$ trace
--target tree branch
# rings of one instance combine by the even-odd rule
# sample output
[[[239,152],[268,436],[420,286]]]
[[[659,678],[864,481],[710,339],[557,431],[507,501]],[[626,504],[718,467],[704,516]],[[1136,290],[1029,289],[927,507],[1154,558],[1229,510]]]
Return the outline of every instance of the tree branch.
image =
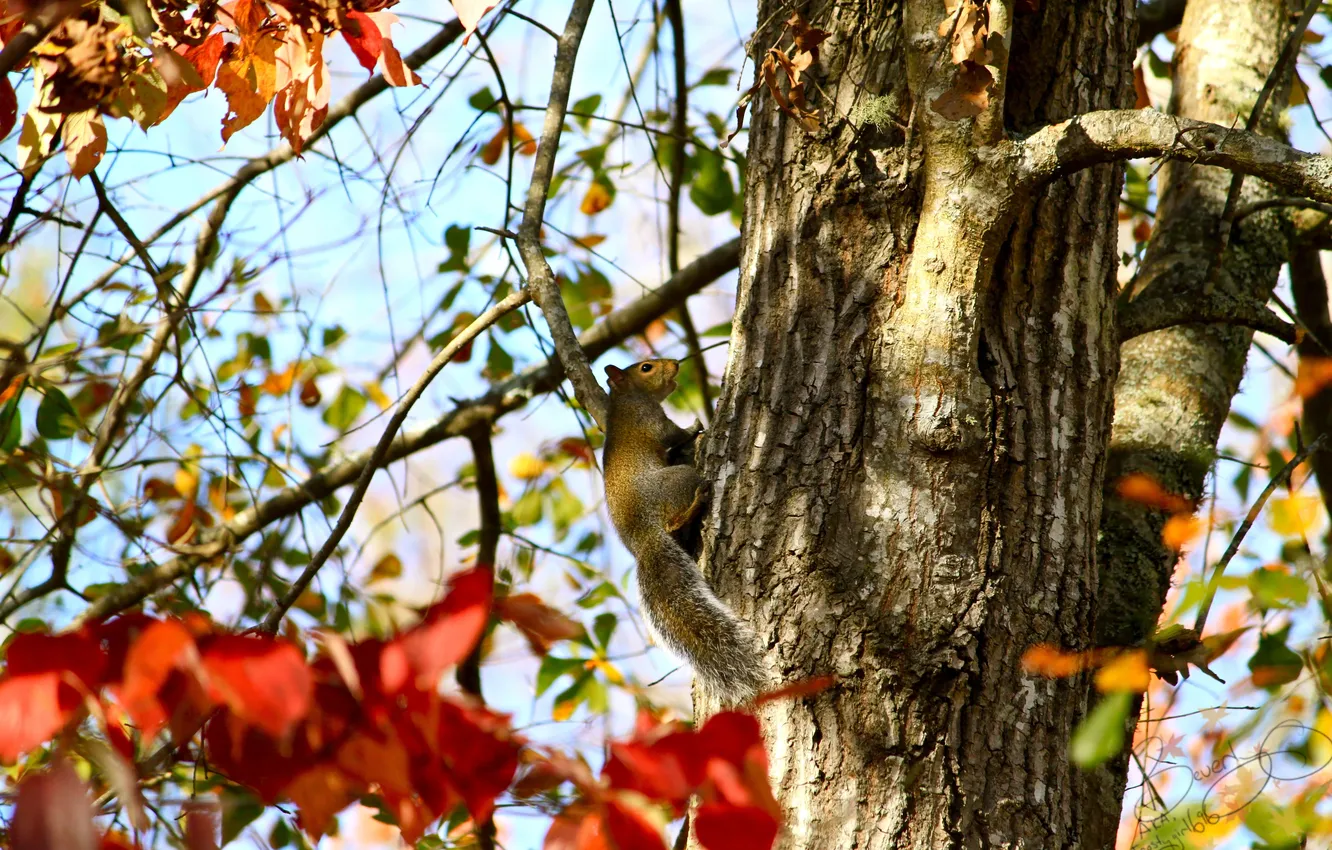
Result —
[[[501,318],[529,301],[528,289],[519,289],[490,307],[454,337],[437,354],[415,383],[399,402],[393,415],[356,479],[356,483],[330,535],[283,597],[261,624],[260,631],[275,635],[286,612],[298,599],[335,550],[347,532],[377,470],[384,465],[392,444],[409,412],[437,374],[453,359],[457,352]]]
[[[194,552],[151,568],[93,601],[78,618],[78,624],[101,619],[137,604],[152,593],[191,572],[197,566],[274,523],[291,516],[357,480],[372,462],[373,450],[359,452],[314,474],[300,485],[287,488],[262,503],[239,513]],[[693,294],[737,267],[741,243],[737,237],[696,259],[660,287],[608,316],[579,337],[584,356],[592,361],[647,326]],[[492,423],[507,413],[522,407],[532,396],[552,391],[563,380],[563,369],[555,358],[504,381],[481,397],[460,403],[434,423],[393,442],[382,464],[390,463],[455,437],[463,436],[482,423]]]
[[[1273,336],[1289,344],[1295,344],[1297,335],[1295,326],[1281,318],[1256,299],[1244,299],[1215,288],[1205,295],[1200,294],[1194,298],[1180,297],[1178,292],[1156,297],[1149,288],[1144,295],[1130,301],[1120,307],[1117,318],[1121,343],[1142,335],[1167,328],[1191,324],[1227,324],[1247,327]]]
[[[1282,143],[1251,132],[1145,109],[1095,111],[1043,128],[1017,144],[1016,182],[1020,189],[1031,191],[1057,178],[1099,164],[1138,158],[1162,157],[1221,167],[1262,179],[1288,193],[1332,204],[1332,157],[1304,153]]]
[[[556,352],[573,386],[577,399],[604,431],[607,400],[580,348],[552,271],[542,251],[540,237],[546,202],[568,102],[571,81],[583,32],[593,4],[591,0],[574,0],[565,30],[559,39],[553,76],[543,128],[538,146],[522,221],[518,229],[518,247],[527,271],[529,287],[548,324]]]
[[[38,3],[22,29],[9,40],[0,51],[0,75],[6,74],[12,70],[28,56],[33,48],[43,40],[55,26],[79,9],[82,4],[81,0],[63,0],[63,2]]]
[[[1293,250],[1289,266],[1290,280],[1296,315],[1309,333],[1298,343],[1297,350],[1302,366],[1327,360],[1327,352],[1322,346],[1332,343],[1332,315],[1329,311],[1329,298],[1327,282],[1322,270],[1319,250],[1302,247]],[[1332,386],[1324,384],[1313,389],[1303,400],[1303,427],[1305,438],[1312,441],[1332,433]],[[1325,506],[1332,511],[1332,452],[1319,452],[1312,457],[1311,462]]]

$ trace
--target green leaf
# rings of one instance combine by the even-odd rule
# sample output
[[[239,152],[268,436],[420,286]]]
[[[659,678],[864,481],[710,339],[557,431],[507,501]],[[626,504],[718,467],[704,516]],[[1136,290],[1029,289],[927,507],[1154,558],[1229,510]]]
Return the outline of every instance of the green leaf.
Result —
[[[0,411],[0,439],[0,453],[10,453],[20,444],[22,435],[22,419],[18,404],[19,400],[16,396],[6,403]]]
[[[1253,599],[1253,603],[1260,611],[1301,607],[1308,602],[1309,588],[1304,576],[1289,573],[1283,565],[1271,568],[1264,567],[1255,570],[1249,574],[1247,583]]]
[[[735,191],[729,172],[725,169],[722,157],[710,151],[702,151],[697,156],[698,172],[691,184],[689,196],[692,202],[706,215],[715,215],[729,211],[735,199]]]
[[[1244,825],[1265,843],[1267,850],[1293,850],[1305,846],[1303,841],[1306,836],[1306,828],[1314,824],[1303,823],[1299,812],[1295,806],[1279,806],[1265,797],[1258,797],[1244,811]]]
[[[705,72],[701,78],[693,85],[693,88],[705,86],[724,86],[729,84],[731,77],[732,69],[726,68],[712,68]]]
[[[614,585],[608,582],[602,582],[575,601],[580,608],[589,609],[595,607],[607,599],[619,596],[619,592]]]
[[[512,375],[514,370],[514,359],[499,343],[495,336],[491,333],[486,364],[482,371],[483,378],[493,382],[505,379]]]
[[[611,638],[619,622],[618,616],[611,612],[606,612],[597,616],[594,621],[594,632],[599,646],[604,649],[608,647]]]
[[[603,167],[607,150],[607,144],[585,149],[576,152],[576,155],[595,172],[600,172]]]
[[[1260,634],[1258,647],[1248,663],[1254,685],[1272,690],[1299,678],[1303,664],[1302,658],[1286,645],[1286,638],[1290,629],[1289,625],[1278,632]]]
[[[473,108],[479,111],[486,111],[493,107],[498,101],[495,96],[488,87],[483,87],[471,95],[468,100],[468,104]]]
[[[540,492],[534,489],[529,489],[514,505],[510,512],[510,516],[516,527],[530,526],[540,522],[542,515],[542,502]]]
[[[1105,695],[1074,732],[1070,745],[1070,757],[1074,764],[1085,769],[1096,767],[1121,751],[1125,741],[1125,725],[1130,707],[1132,694],[1126,690]]]
[[[571,685],[555,697],[552,718],[556,720],[567,720],[576,710],[579,705],[589,698],[589,683],[595,683],[596,679],[590,670],[585,670]]]
[[[548,654],[542,661],[538,671],[536,682],[536,695],[540,696],[546,692],[554,682],[564,675],[583,668],[585,663],[584,659],[570,658],[560,658]]]
[[[79,419],[70,401],[58,388],[51,386],[46,389],[44,397],[38,408],[36,419],[36,428],[40,435],[51,440],[66,439],[79,430]]]
[[[588,116],[595,114],[601,103],[603,97],[599,94],[593,94],[575,102],[569,111],[573,113],[582,113],[581,115],[575,114],[573,118],[584,131],[588,130],[591,120]]]
[[[353,424],[366,405],[366,399],[364,395],[348,386],[344,385],[334,400],[323,414],[323,421],[338,431],[344,431]]]
[[[346,336],[346,330],[339,325],[334,325],[324,329],[322,333],[322,342],[323,348],[327,349],[333,346]]]
[[[226,845],[238,838],[243,830],[263,813],[264,807],[256,798],[246,793],[228,790],[223,793],[222,812],[222,846]]]
[[[468,259],[471,231],[470,227],[451,225],[446,230],[444,236],[445,244],[450,252],[449,258],[439,265],[438,271],[442,273],[455,271],[466,272],[469,268]]]
[[[587,510],[579,498],[571,492],[561,479],[554,479],[548,489],[548,495],[551,507],[551,517],[554,527],[557,541],[563,540],[572,524],[580,520]]]
[[[731,321],[726,321],[710,328],[702,332],[699,336],[706,337],[718,337],[729,338],[732,334],[733,325]]]

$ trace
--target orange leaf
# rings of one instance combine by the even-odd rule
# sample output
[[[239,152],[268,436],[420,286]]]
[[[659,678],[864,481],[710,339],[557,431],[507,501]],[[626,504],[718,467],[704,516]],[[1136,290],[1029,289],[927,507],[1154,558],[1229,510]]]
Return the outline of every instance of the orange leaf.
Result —
[[[152,501],[161,501],[182,497],[179,492],[173,484],[162,479],[156,478],[150,478],[145,481],[143,487],[143,496]]]
[[[158,694],[172,672],[190,661],[197,663],[198,657],[193,637],[185,627],[176,621],[163,621],[154,623],[141,632],[130,648],[125,658],[124,679],[118,695],[121,704],[148,740],[153,739],[169,719],[158,698]]]
[[[419,85],[421,80],[417,73],[406,65],[390,37],[390,27],[399,20],[397,16],[385,11],[377,11],[366,14],[378,28],[381,35],[381,44],[380,67],[385,80],[391,85],[400,87]]]
[[[1096,688],[1102,692],[1126,691],[1135,692],[1144,692],[1150,685],[1150,672],[1148,667],[1146,650],[1138,649],[1121,653],[1104,665],[1095,676]]]
[[[314,377],[313,376],[302,382],[299,399],[302,405],[308,408],[317,406],[321,400],[322,397]]]
[[[1141,473],[1132,473],[1121,478],[1116,484],[1116,490],[1120,497],[1128,501],[1136,502],[1152,508],[1172,513],[1192,512],[1193,504],[1182,496],[1168,492],[1151,476]]]
[[[282,396],[289,392],[294,383],[299,362],[293,361],[281,372],[270,372],[265,378],[261,385],[262,390],[267,394],[275,396]]]
[[[520,155],[525,156],[532,156],[536,153],[537,147],[537,143],[527,128],[520,122],[515,122],[513,130],[514,136],[515,151]]]
[[[257,394],[255,388],[247,383],[243,382],[238,386],[238,407],[239,413],[242,418],[248,418],[253,417],[256,411]]]
[[[1297,395],[1303,399],[1311,398],[1323,390],[1332,380],[1332,358],[1306,357],[1300,357],[1294,390]]]
[[[186,501],[168,530],[166,536],[169,543],[174,544],[181,542],[187,537],[194,528],[197,507],[193,501]]]
[[[507,128],[502,124],[498,131],[480,148],[479,157],[485,165],[495,165],[500,158],[507,135]]]
[[[361,796],[365,789],[332,765],[319,765],[303,773],[287,786],[284,792],[298,808],[300,827],[316,839],[326,834],[334,816]]]
[[[1202,526],[1200,521],[1190,513],[1173,514],[1166,522],[1162,531],[1162,539],[1164,544],[1172,550],[1177,551],[1195,539],[1202,532]]]
[[[1074,675],[1094,665],[1096,656],[1093,651],[1081,652],[1067,652],[1049,644],[1040,644],[1030,648],[1024,653],[1021,662],[1024,671],[1029,674],[1043,676],[1049,678],[1061,678]]]

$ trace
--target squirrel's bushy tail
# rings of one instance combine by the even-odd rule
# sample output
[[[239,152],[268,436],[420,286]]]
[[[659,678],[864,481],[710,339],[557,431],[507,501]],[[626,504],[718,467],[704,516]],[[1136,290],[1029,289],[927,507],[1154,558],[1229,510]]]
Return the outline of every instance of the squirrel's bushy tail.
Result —
[[[660,531],[639,536],[632,547],[639,564],[638,580],[643,612],[650,628],[661,643],[674,654],[691,664],[697,677],[709,692],[726,705],[742,703],[756,696],[765,685],[754,633],[716,597],[693,560],[668,533]]]

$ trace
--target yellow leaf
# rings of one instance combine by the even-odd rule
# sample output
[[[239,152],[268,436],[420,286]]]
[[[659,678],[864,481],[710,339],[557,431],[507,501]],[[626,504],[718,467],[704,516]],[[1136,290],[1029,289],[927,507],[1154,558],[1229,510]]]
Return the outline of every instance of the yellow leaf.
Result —
[[[1332,761],[1332,713],[1326,708],[1321,708],[1317,714],[1313,728],[1317,734],[1309,735],[1310,759],[1310,764],[1326,764]]]
[[[524,451],[510,460],[509,471],[512,476],[520,480],[533,480],[539,477],[546,470],[546,463],[530,453]]]
[[[624,684],[624,677],[615,665],[604,659],[596,658],[589,662],[597,669],[603,673],[611,684],[620,685]]]
[[[1269,523],[1274,531],[1285,537],[1309,537],[1320,519],[1322,504],[1318,496],[1296,494],[1285,498],[1273,499],[1270,504]]]
[[[579,205],[580,212],[586,215],[595,215],[606,209],[612,203],[612,198],[607,188],[599,182],[593,182]]]
[[[188,468],[181,468],[176,471],[174,478],[174,485],[178,493],[187,500],[193,500],[196,494],[199,483],[198,476]]]
[[[402,575],[403,565],[399,558],[394,554],[390,553],[382,557],[373,567],[366,583],[373,583],[383,580],[398,578]]]
[[[575,711],[577,703],[573,700],[567,700],[567,701],[556,703],[552,710],[552,719],[556,721],[567,721]]]
[[[106,151],[107,135],[101,116],[94,109],[67,115],[61,135],[65,145],[65,154],[70,167],[71,174],[77,178],[81,178],[92,172]]]
[[[385,393],[378,382],[372,381],[363,385],[363,389],[367,397],[371,400],[383,411],[385,411],[392,407],[393,402]]]
[[[1102,692],[1125,691],[1144,692],[1150,685],[1150,675],[1147,663],[1147,655],[1145,650],[1140,649],[1122,653],[1098,670],[1095,679],[1096,688]]]

